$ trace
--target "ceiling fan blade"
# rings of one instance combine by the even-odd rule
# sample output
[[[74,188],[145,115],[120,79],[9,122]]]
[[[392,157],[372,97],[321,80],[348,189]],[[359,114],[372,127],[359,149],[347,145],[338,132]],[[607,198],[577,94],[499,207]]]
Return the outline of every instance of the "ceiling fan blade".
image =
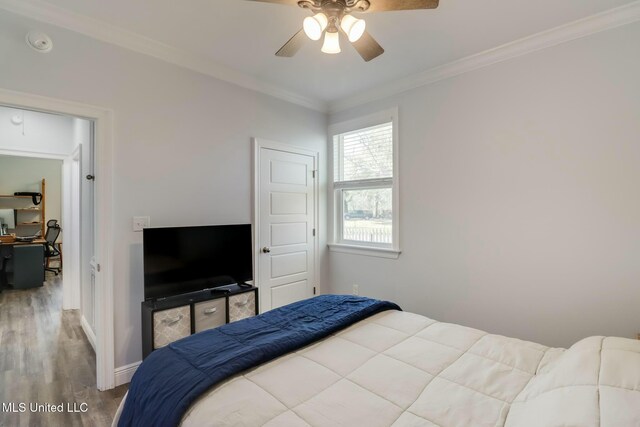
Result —
[[[357,51],[366,62],[368,62],[384,53],[384,50],[377,42],[366,30],[358,41],[352,43]]]
[[[299,0],[246,0],[249,1],[254,1],[270,3],[281,4],[287,5],[298,6],[298,4]]]
[[[285,57],[293,57],[300,49],[306,40],[307,38],[303,30],[299,30],[294,36],[290,38],[288,42],[284,45],[276,52],[276,56]]]
[[[370,6],[366,12],[378,12],[402,10],[429,9],[433,9],[437,8],[439,4],[439,0],[370,0]]]

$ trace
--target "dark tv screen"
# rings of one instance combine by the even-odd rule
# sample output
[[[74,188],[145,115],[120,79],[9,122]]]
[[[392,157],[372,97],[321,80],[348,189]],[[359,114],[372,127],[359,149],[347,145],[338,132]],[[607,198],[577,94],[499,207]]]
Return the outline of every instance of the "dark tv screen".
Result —
[[[250,223],[240,225],[225,225],[190,227],[148,228],[143,230],[144,264],[144,300],[164,298],[211,288],[252,280],[252,244]]]

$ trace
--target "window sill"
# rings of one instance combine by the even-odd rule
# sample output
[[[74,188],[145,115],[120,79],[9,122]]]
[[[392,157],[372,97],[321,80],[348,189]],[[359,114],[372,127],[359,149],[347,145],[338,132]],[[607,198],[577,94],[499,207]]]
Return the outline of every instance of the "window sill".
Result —
[[[351,254],[393,259],[398,259],[401,251],[396,249],[354,245],[344,244],[337,244],[333,243],[328,245],[330,251],[335,252]]]

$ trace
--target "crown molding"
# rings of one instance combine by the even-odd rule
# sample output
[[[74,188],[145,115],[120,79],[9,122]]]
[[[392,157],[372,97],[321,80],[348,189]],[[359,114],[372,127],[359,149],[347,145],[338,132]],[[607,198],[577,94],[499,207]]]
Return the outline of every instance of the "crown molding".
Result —
[[[606,11],[484,51],[419,73],[405,78],[399,79],[342,99],[329,103],[299,94],[259,80],[252,76],[222,65],[201,55],[174,47],[89,17],[66,10],[39,0],[0,0],[0,8],[23,16],[70,30],[101,41],[115,45],[252,90],[298,105],[322,112],[334,113],[401,93],[534,52],[596,33],[635,22],[640,21],[640,0]]]
[[[133,51],[234,84],[241,87],[266,94],[294,104],[322,112],[327,112],[328,106],[325,102],[298,94],[274,85],[260,81],[254,77],[217,63],[203,56],[171,46],[92,18],[66,10],[39,0],[0,0],[0,8],[25,17],[63,28],[108,43]]]
[[[379,100],[478,69],[577,39],[596,33],[635,22],[640,21],[640,0],[606,11],[548,30],[493,48],[411,76],[388,83],[352,96],[329,103],[329,113],[335,113],[374,101]]]

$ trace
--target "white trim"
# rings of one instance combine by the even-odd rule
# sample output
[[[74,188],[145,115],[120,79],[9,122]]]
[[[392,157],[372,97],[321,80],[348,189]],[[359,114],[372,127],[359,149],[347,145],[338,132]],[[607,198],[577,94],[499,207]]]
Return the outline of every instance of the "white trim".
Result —
[[[72,240],[72,229],[70,226],[72,223],[72,175],[73,155],[69,155],[64,159],[62,169],[62,241],[68,244],[63,244],[62,251],[62,256],[65,261],[62,266],[62,306],[63,310],[74,309],[79,309],[79,299],[76,307],[73,292],[76,285],[74,271],[75,267],[73,255],[75,244],[71,244]]]
[[[12,149],[0,148],[0,155],[13,156],[21,157],[36,158],[56,160],[64,160],[68,159],[68,155],[53,153],[37,151],[38,150],[30,151],[18,150]]]
[[[94,304],[95,327],[98,332],[97,349],[97,384],[100,391],[114,388],[115,343],[114,330],[114,316],[113,247],[114,239],[113,235],[115,228],[113,218],[113,115],[110,110],[102,110],[94,120],[94,147],[95,181],[94,198],[95,202],[94,219],[96,250],[95,256],[101,268],[97,268],[95,300],[100,304]]]
[[[84,315],[82,315],[81,318],[81,326],[89,342],[94,350],[94,353],[96,350],[96,338],[94,333]]]
[[[381,247],[355,245],[330,243],[328,245],[330,252],[335,252],[377,257],[392,259],[398,259],[402,251],[394,249]]]
[[[96,210],[96,258],[101,266],[101,272],[96,275],[96,299],[101,304],[95,304],[96,356],[97,386],[100,391],[114,388],[114,364],[115,348],[114,343],[113,258],[114,231],[113,220],[113,194],[112,190],[113,168],[113,115],[111,110],[79,103],[7,90],[0,88],[0,104],[20,108],[24,108],[85,118],[95,121],[95,141],[96,151],[94,155],[96,166],[96,190],[95,194]]]
[[[328,128],[329,130],[329,137],[332,138],[332,135],[347,133],[355,130],[356,129],[361,129],[376,126],[383,123],[387,123],[397,117],[398,113],[398,107],[388,109],[352,119],[346,121],[331,123]]]
[[[615,8],[572,22],[527,37],[433,68],[426,71],[371,88],[358,94],[329,103],[329,112],[334,113],[374,101],[382,99],[442,80],[547,48],[607,30],[632,23],[640,20],[640,0]]]
[[[314,168],[315,172],[314,187],[314,201],[315,205],[314,214],[314,222],[313,226],[316,231],[314,242],[314,254],[313,285],[316,289],[316,294],[322,294],[320,279],[320,249],[319,245],[320,237],[320,230],[319,226],[320,222],[320,177],[319,173],[320,157],[319,152],[260,138],[252,138],[251,142],[253,147],[252,159],[253,185],[252,209],[254,252],[254,286],[258,287],[259,299],[259,307],[260,313],[264,312],[263,293],[260,288],[259,266],[260,254],[260,243],[259,239],[260,233],[260,215],[259,211],[260,201],[260,150],[263,148],[309,156],[314,159]]]
[[[119,367],[114,370],[115,384],[116,387],[125,384],[130,383],[133,376],[135,372],[142,362],[143,361],[139,361],[134,363],[126,365]]]
[[[65,292],[67,296],[67,307],[73,309],[80,309],[81,303],[81,292],[80,288],[81,284],[80,272],[81,268],[81,195],[80,195],[82,183],[81,170],[81,152],[82,146],[78,145],[73,151],[66,163],[68,168],[68,177],[65,183],[65,190],[69,192],[65,198],[65,202],[64,207],[69,210],[63,215],[66,217],[65,227],[62,231],[67,230],[66,239],[69,243],[63,246],[63,259],[68,262],[63,263],[63,303]],[[74,164],[78,169],[74,171]],[[93,218],[86,220],[93,221]],[[73,172],[76,172],[75,177]]]
[[[328,191],[329,232],[328,237],[330,250],[340,252],[365,255],[382,256],[388,258],[397,258],[401,252],[400,239],[399,202],[400,192],[399,143],[399,111],[397,106],[386,110],[338,123],[331,124],[328,128],[328,144],[329,162],[328,169],[329,177],[327,185]],[[334,136],[356,130],[374,126],[391,121],[393,128],[393,176],[391,185],[392,193],[392,245],[382,245],[374,243],[368,244],[352,244],[348,241],[341,241],[342,231],[343,206],[341,202],[336,202],[339,197],[336,190],[348,188],[380,188],[382,183],[386,184],[382,187],[388,187],[388,179],[363,180],[354,182],[342,182],[334,184]],[[382,253],[391,253],[395,256],[379,255]]]
[[[327,103],[323,101],[295,93],[291,91],[266,82],[262,82],[248,74],[240,72],[217,63],[206,56],[193,53],[187,50],[179,49],[99,20],[61,8],[57,6],[38,0],[0,0],[0,8],[36,20],[67,29],[74,32],[173,64],[249,89],[269,95],[301,106],[323,112],[327,112]]]

